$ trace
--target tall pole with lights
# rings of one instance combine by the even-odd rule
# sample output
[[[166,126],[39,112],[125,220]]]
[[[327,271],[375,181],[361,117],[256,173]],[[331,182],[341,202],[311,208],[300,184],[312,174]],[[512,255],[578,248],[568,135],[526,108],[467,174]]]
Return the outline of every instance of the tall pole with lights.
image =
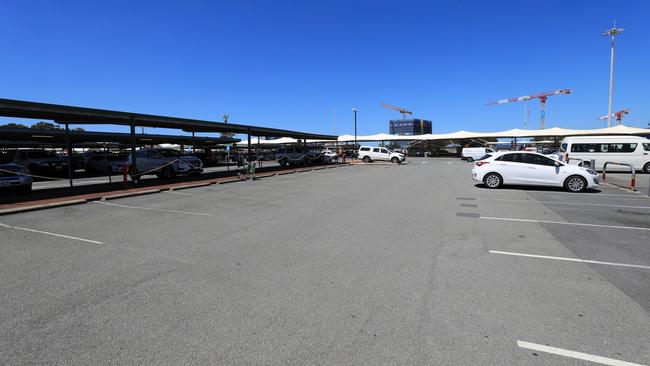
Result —
[[[603,36],[611,36],[611,47],[610,70],[610,77],[609,94],[608,113],[608,117],[607,119],[608,123],[608,127],[612,127],[612,113],[613,91],[613,82],[614,60],[614,54],[615,36],[621,34],[624,29],[622,28],[617,28],[615,24],[615,26],[604,33],[603,32]]]
[[[351,110],[354,112],[354,132],[355,138],[354,143],[355,141],[354,148],[355,149],[357,149],[357,113],[358,109],[356,107]],[[354,156],[354,152],[353,154],[353,158],[357,158]]]

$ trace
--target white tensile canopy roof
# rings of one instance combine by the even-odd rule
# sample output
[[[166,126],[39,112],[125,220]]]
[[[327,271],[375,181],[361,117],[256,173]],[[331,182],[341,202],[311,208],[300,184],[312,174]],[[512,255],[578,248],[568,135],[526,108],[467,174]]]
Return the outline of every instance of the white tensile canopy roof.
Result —
[[[517,138],[551,136],[559,137],[572,136],[603,135],[650,135],[650,129],[619,125],[610,128],[590,129],[585,130],[567,129],[556,127],[547,129],[527,130],[517,129],[495,132],[472,132],[462,130],[450,133],[442,134],[406,135],[394,135],[383,133],[368,135],[358,135],[356,141],[361,142],[376,141],[396,141],[451,140],[479,138]],[[299,140],[292,138],[284,137],[279,139],[267,140],[258,140],[254,137],[251,141],[251,145],[273,145],[297,143]],[[338,142],[347,143],[355,141],[354,135],[342,135],[338,137]],[[307,140],[307,143],[316,142],[332,142],[321,140]],[[237,145],[244,146],[248,143],[244,140]]]

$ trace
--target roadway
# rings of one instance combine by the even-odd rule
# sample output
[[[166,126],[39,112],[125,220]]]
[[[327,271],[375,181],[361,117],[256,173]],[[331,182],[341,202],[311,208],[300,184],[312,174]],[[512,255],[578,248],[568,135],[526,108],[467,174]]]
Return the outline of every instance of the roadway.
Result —
[[[493,191],[473,184],[470,177],[471,164],[454,159],[412,159],[406,165],[359,165],[278,176],[265,179],[168,192],[0,217],[0,277],[0,364],[224,364],[313,365],[317,364],[520,365],[650,364],[650,199],[609,185],[582,195],[554,189],[507,188]]]

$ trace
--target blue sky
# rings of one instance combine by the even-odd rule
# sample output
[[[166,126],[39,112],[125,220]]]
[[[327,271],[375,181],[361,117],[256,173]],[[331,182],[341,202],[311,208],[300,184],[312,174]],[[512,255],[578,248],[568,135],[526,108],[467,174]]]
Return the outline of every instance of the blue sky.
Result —
[[[606,114],[609,82],[609,40],[601,35],[616,20],[626,31],[617,38],[614,109],[630,108],[625,124],[646,127],[650,120],[650,1],[442,1],[175,1],[51,1],[5,0],[0,15],[0,41],[2,45],[0,97],[194,118],[218,120],[227,112],[233,122],[332,134],[336,115],[336,134],[353,133],[352,107],[358,107],[359,134],[388,132],[388,119],[401,118],[397,112],[380,108],[380,102],[403,106],[415,112],[413,116],[432,120],[434,133],[460,130],[491,131],[523,127],[524,103],[487,107],[485,102],[561,88],[573,88],[574,94],[549,98],[546,127],[595,128],[604,126],[596,117]],[[539,126],[539,103],[532,100],[529,128]],[[91,129],[122,130],[118,127],[100,126]]]

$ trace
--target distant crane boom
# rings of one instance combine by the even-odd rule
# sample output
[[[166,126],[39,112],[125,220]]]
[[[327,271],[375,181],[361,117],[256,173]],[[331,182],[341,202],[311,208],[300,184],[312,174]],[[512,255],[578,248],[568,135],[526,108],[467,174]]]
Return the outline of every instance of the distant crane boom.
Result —
[[[539,99],[541,104],[540,119],[540,128],[544,130],[545,120],[546,102],[548,97],[557,95],[562,94],[568,94],[572,93],[572,89],[560,89],[553,91],[540,93],[513,98],[502,99],[492,102],[485,104],[488,105],[494,105],[512,103],[512,102],[527,101],[534,99]]]
[[[395,110],[401,113],[403,118],[404,119],[405,119],[407,114],[410,115],[414,114],[413,113],[401,107],[391,105],[382,103],[381,106],[385,108]]]
[[[610,116],[616,118],[617,124],[617,125],[621,125],[622,123],[622,117],[630,113],[630,109],[624,109],[619,111],[615,112],[610,115],[606,115],[599,117],[600,120],[604,120],[609,119]]]

